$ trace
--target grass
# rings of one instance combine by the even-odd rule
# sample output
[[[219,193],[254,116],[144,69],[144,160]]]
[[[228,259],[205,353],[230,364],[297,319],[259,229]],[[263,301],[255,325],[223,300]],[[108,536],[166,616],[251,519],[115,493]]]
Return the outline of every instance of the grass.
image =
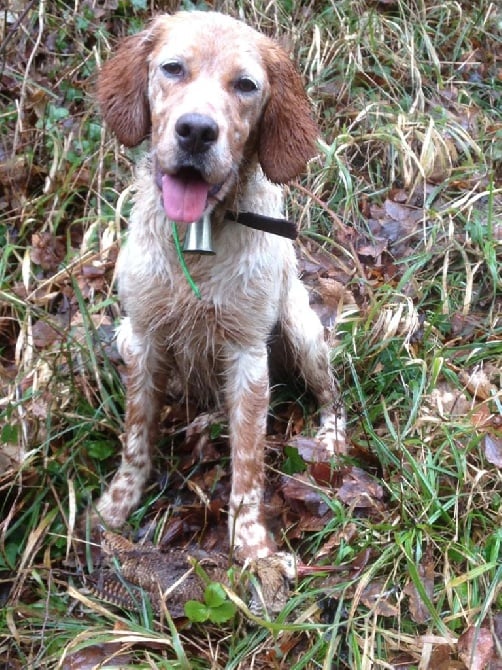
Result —
[[[285,539],[303,559],[338,567],[329,577],[302,580],[278,621],[249,625],[245,608],[233,622],[180,628],[167,621],[159,628],[148,613],[120,613],[86,594],[80,575],[93,556],[83,550],[75,532],[78,515],[101,491],[114,469],[123,426],[122,365],[114,349],[113,327],[119,317],[112,272],[126,222],[133,155],[122,150],[103,129],[93,98],[94,75],[118,36],[138,30],[151,13],[142,2],[124,3],[9,3],[0,15],[0,245],[0,630],[0,666],[13,669],[91,667],[352,669],[464,667],[495,668],[501,663],[502,579],[502,378],[501,220],[502,206],[502,13],[495,2],[301,2],[220,1],[213,8],[240,16],[270,35],[282,37],[301,65],[322,131],[319,158],[310,164],[308,177],[289,189],[288,212],[301,222],[303,255],[321,266],[323,283],[315,285],[322,298],[337,287],[338,329],[333,341],[333,364],[349,415],[351,458],[326,482],[313,481],[317,512],[297,500],[300,517],[286,513]],[[197,477],[208,466],[192,464],[187,476],[182,454],[174,450],[182,425],[173,408],[163,425],[167,452],[167,488],[153,484],[132,523],[137,530],[153,523],[158,540],[185,514],[202,514],[200,501],[175,490],[181,478]],[[270,449],[270,478],[283,493],[282,448]],[[211,495],[217,499],[229,472],[224,459],[211,475]],[[488,630],[493,648],[477,642]],[[360,480],[354,465],[371,476]]]

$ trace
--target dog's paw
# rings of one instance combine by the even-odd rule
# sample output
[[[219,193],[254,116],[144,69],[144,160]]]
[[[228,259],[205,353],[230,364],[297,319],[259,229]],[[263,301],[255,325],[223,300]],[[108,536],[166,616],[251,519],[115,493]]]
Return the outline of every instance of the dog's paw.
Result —
[[[320,427],[316,436],[326,451],[332,456],[346,455],[348,448],[346,434],[346,428],[345,413],[343,408],[335,407],[330,410],[321,412],[321,416]]]

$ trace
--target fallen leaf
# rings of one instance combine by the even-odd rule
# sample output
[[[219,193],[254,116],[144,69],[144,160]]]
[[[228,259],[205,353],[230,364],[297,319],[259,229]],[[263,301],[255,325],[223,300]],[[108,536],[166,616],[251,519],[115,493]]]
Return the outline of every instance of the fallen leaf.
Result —
[[[358,246],[357,251],[358,255],[362,257],[367,257],[376,259],[380,257],[383,252],[387,249],[388,243],[387,239],[381,239],[375,238],[373,244],[368,243],[364,244]]]
[[[443,670],[448,670],[454,667],[449,664],[452,662],[457,664],[457,661],[451,661],[452,651],[451,646],[447,644],[440,644],[432,646],[431,642],[425,642],[424,644],[432,647],[432,651],[431,651],[427,666],[428,670],[439,670],[440,667]],[[458,662],[461,666],[460,662]]]
[[[410,580],[404,588],[404,592],[409,598],[409,607],[411,617],[415,623],[422,624],[427,622],[430,618],[430,613],[419,592],[415,584]],[[432,561],[428,560],[418,566],[418,572],[425,592],[430,601],[432,600],[434,591],[434,567]]]
[[[439,382],[436,387],[432,392],[430,396],[433,411],[438,414],[441,418],[445,419],[451,417],[456,417],[469,414],[472,409],[472,402],[468,399],[464,393],[445,382]]]
[[[113,667],[121,667],[126,666],[133,662],[132,656],[127,653],[117,653],[119,645],[111,643],[106,645],[93,645],[67,655],[61,667],[64,670],[91,670],[97,667],[110,667],[109,662],[113,656]]]
[[[304,511],[300,513],[298,522],[294,528],[294,532],[291,534],[288,533],[288,538],[300,538],[306,532],[310,533],[315,532],[319,532],[326,528],[327,525],[332,518],[332,513],[328,511],[322,516],[318,516],[307,512],[309,511]]]
[[[484,437],[484,450],[485,456],[488,462],[494,465],[499,468],[502,468],[502,437],[494,434],[487,433]]]
[[[31,240],[32,246],[30,254],[33,263],[40,266],[43,270],[55,271],[64,258],[66,250],[65,244],[63,238],[46,232],[34,233]]]
[[[342,542],[345,544],[350,544],[358,535],[358,530],[356,524],[352,523],[348,523],[347,525],[339,529],[330,535],[329,538],[316,553],[316,560],[324,556],[330,555],[335,547],[339,547]]]
[[[354,505],[357,507],[372,507],[375,500],[381,500],[383,497],[383,488],[376,480],[363,470],[357,467],[352,467],[343,475],[343,483],[337,492],[337,497],[343,502],[348,505]]]
[[[328,462],[324,462],[310,464],[309,473],[318,484],[335,488],[342,483],[341,473],[339,470],[335,470]]]
[[[322,516],[328,511],[328,507],[319,491],[319,487],[313,486],[308,477],[303,474],[298,474],[293,477],[286,478],[282,488],[282,490],[285,500],[291,504],[298,502],[302,503],[310,513],[318,516]]]
[[[372,548],[366,547],[357,554],[353,559],[350,565],[351,577],[355,578],[360,575],[366,566],[373,555]]]
[[[470,626],[460,637],[458,641],[458,656],[465,664],[469,670],[486,670],[494,652],[494,643],[492,635],[489,629],[485,627]]]
[[[384,203],[384,208],[385,212],[388,216],[396,221],[409,222],[415,222],[420,221],[423,217],[423,210],[400,203],[395,200],[386,199]]]
[[[402,652],[397,655],[390,658],[390,667],[394,670],[414,670],[417,666],[417,659],[412,656],[412,655],[405,652]]]
[[[361,595],[361,602],[373,612],[381,616],[390,617],[397,616],[398,612],[398,607],[390,600],[394,595],[394,590],[389,588],[387,583],[379,580],[375,580],[364,589]]]
[[[350,302],[352,298],[352,294],[347,289],[345,284],[332,278],[319,277],[318,281],[320,289],[319,290],[325,303],[331,306],[335,307],[344,302]]]
[[[497,641],[498,645],[502,645],[502,613],[500,611],[493,615],[493,624],[494,634]]]
[[[494,415],[490,413],[490,410],[487,404],[483,403],[476,406],[476,409],[472,413],[470,417],[471,422],[474,428],[480,428],[484,426],[486,427],[491,425],[494,419]]]
[[[487,400],[495,396],[497,392],[497,387],[491,383],[486,372],[482,369],[477,369],[471,372],[465,371],[460,371],[458,376],[460,380],[466,387],[469,392],[480,400]]]
[[[62,340],[62,335],[61,330],[59,330],[47,321],[39,319],[33,326],[32,332],[33,344],[39,349],[45,349],[58,340]]]
[[[323,446],[321,442],[316,438],[299,435],[295,435],[288,440],[288,446],[296,448],[300,457],[306,462],[330,461],[330,454]]]

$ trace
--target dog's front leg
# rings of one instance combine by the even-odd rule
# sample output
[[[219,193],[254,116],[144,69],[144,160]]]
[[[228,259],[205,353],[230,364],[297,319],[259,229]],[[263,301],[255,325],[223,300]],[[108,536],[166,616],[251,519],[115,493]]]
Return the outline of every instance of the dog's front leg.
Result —
[[[158,433],[159,415],[165,380],[162,368],[162,351],[153,334],[143,335],[134,332],[129,319],[124,319],[119,330],[118,341],[120,352],[127,365],[126,431],[121,464],[111,483],[96,505],[99,519],[108,526],[117,528],[123,525],[129,515],[138,505],[151,469],[151,449]]]
[[[264,447],[269,399],[269,377],[266,345],[258,345],[247,348],[229,346],[226,353],[226,400],[228,408],[232,465],[232,487],[229,505],[229,528],[231,544],[246,557],[263,557],[269,555],[276,548],[267,533],[263,511],[264,477]]]
[[[299,372],[318,402],[320,411],[320,425],[317,436],[329,455],[342,455],[346,453],[347,447],[345,427],[345,412],[337,385],[331,373],[329,349],[324,337],[324,329],[318,317],[310,307],[308,294],[304,285],[296,278],[291,283],[287,297],[283,304],[281,319],[282,331],[290,347]]]

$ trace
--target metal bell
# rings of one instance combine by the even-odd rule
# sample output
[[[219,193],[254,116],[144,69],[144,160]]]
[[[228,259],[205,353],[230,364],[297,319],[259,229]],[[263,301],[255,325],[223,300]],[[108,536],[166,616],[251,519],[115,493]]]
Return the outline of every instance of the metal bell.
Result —
[[[183,252],[186,253],[213,254],[215,253],[212,247],[211,228],[211,221],[210,214],[204,214],[202,218],[192,223],[188,224],[185,235],[183,247]]]

